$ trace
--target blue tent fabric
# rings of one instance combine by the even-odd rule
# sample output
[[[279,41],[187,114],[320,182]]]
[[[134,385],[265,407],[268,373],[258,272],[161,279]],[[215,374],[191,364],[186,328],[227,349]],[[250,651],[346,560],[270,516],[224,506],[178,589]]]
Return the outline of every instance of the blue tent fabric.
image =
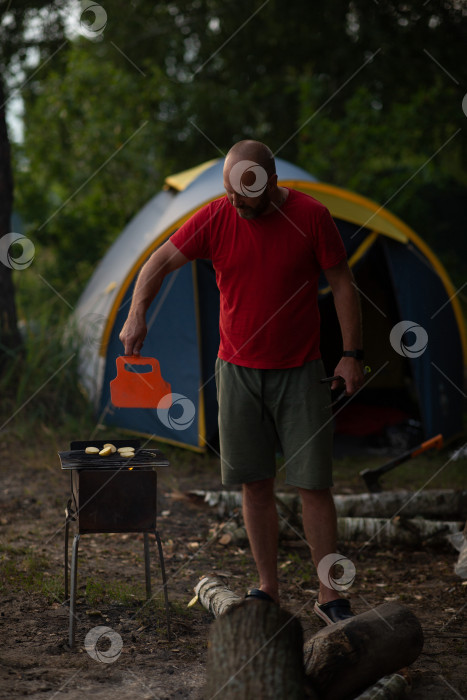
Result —
[[[158,295],[149,308],[147,313],[148,335],[141,355],[158,358],[162,377],[171,384],[172,393],[181,394],[192,402],[198,413],[199,389],[201,382],[201,376],[196,308],[192,265],[186,265],[165,279]],[[110,398],[110,382],[116,375],[116,357],[122,354],[122,345],[118,336],[127,316],[134,286],[134,282],[129,288],[118,311],[107,348],[105,373],[100,403],[100,411],[105,413],[106,421],[149,436],[153,435],[169,441],[177,441],[178,432],[183,432],[183,441],[197,446],[199,440],[197,420],[181,430],[163,424],[157,409],[118,408],[112,405]],[[175,405],[172,410],[177,419],[177,409]]]
[[[420,356],[408,359],[418,396],[425,436],[432,436],[438,433],[448,436],[458,433],[462,430],[463,369],[462,350],[456,320],[451,306],[447,303],[445,291],[439,277],[429,261],[418,251],[399,245],[394,241],[384,239],[383,244],[391,272],[393,285],[401,319],[407,319],[422,327],[428,335],[428,342],[424,351]],[[406,344],[410,348],[415,343],[415,335],[407,338]]]

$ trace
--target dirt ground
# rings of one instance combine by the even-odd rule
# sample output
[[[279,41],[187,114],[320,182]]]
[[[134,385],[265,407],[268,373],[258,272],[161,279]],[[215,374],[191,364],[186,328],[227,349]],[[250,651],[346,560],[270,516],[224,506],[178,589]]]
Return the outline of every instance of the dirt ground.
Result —
[[[78,579],[78,616],[75,651],[68,648],[68,608],[64,603],[63,568],[64,508],[69,495],[69,476],[61,470],[56,452],[38,449],[23,460],[8,447],[0,448],[1,467],[0,480],[0,698],[11,699],[26,696],[34,700],[72,700],[91,696],[97,700],[201,698],[204,686],[208,634],[212,618],[198,603],[188,609],[194,586],[202,575],[223,573],[240,595],[257,582],[254,565],[248,548],[219,543],[220,523],[213,508],[191,502],[183,493],[192,488],[220,488],[216,460],[205,461],[202,472],[197,464],[178,475],[176,465],[160,473],[159,486],[160,498],[158,527],[163,544],[171,600],[172,640],[167,639],[160,574],[155,547],[152,568],[154,603],[145,603],[143,544],[142,535],[85,535],[81,537]],[[412,700],[454,700],[467,695],[466,649],[467,585],[452,572],[458,554],[448,545],[439,550],[425,547],[413,552],[396,546],[382,552],[378,547],[339,542],[339,550],[354,562],[358,576],[349,592],[355,612],[359,613],[391,599],[405,603],[419,617],[426,639],[422,653],[409,670]],[[282,604],[300,617],[306,638],[322,627],[312,611],[318,580],[310,564],[306,545],[299,539],[281,545],[279,558]],[[84,639],[91,629],[101,625],[112,628],[115,639],[121,639],[121,652],[112,662],[93,659],[84,648]],[[96,648],[103,658],[110,644],[102,638]]]

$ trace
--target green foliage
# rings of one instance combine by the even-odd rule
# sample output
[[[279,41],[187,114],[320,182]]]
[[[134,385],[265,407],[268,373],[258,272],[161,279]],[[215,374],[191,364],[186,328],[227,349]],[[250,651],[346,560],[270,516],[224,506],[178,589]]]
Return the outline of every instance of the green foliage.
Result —
[[[35,243],[52,253],[50,263],[45,265],[44,274],[52,285],[63,285],[63,280],[71,277],[86,278],[129,219],[161,185],[160,166],[155,146],[161,136],[160,129],[150,118],[157,96],[157,68],[151,69],[151,77],[146,80],[114,66],[108,58],[106,46],[96,46],[82,39],[71,46],[62,59],[60,68],[48,71],[46,86],[31,86],[25,128],[25,140],[17,149],[17,207],[27,213],[27,231]]]
[[[18,293],[18,311],[24,342],[22,351],[11,355],[0,377],[0,392],[2,396],[2,405],[0,413],[0,424],[3,430],[14,433],[17,438],[27,438],[37,424],[53,425],[57,431],[65,424],[70,431],[74,430],[78,434],[93,425],[91,409],[77,382],[77,349],[72,338],[66,339],[66,330],[69,317],[69,307],[48,287],[41,280],[32,267],[17,274]]]
[[[433,115],[444,100],[451,106],[456,103],[455,89],[446,90],[439,81],[429,89],[420,89],[400,102],[396,101],[384,107],[365,86],[359,87],[343,106],[343,113],[337,122],[328,110],[319,111],[319,105],[325,102],[327,95],[317,79],[303,80],[302,89],[303,116],[312,112],[317,116],[302,131],[299,163],[323,180],[350,189],[386,206],[412,227],[438,253],[459,286],[464,282],[467,271],[467,242],[463,231],[467,210],[467,178],[461,166],[462,156],[461,118],[466,119],[459,108],[450,121],[433,121]]]

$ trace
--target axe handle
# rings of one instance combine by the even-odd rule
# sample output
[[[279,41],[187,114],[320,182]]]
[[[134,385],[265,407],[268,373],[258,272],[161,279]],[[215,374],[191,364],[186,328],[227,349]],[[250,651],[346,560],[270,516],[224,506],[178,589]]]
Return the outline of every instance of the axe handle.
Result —
[[[434,448],[441,449],[443,442],[443,437],[441,433],[435,436],[397,457],[378,468],[371,470],[374,474],[381,474],[386,472],[406,461],[430,449]]]

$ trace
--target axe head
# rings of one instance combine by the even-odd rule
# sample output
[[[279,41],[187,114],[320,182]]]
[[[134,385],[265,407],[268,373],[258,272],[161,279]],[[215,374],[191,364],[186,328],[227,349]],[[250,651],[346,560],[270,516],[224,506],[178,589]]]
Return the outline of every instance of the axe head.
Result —
[[[379,482],[379,475],[378,470],[366,469],[362,471],[361,470],[360,475],[363,479],[369,492],[374,493],[382,492],[382,488]]]

